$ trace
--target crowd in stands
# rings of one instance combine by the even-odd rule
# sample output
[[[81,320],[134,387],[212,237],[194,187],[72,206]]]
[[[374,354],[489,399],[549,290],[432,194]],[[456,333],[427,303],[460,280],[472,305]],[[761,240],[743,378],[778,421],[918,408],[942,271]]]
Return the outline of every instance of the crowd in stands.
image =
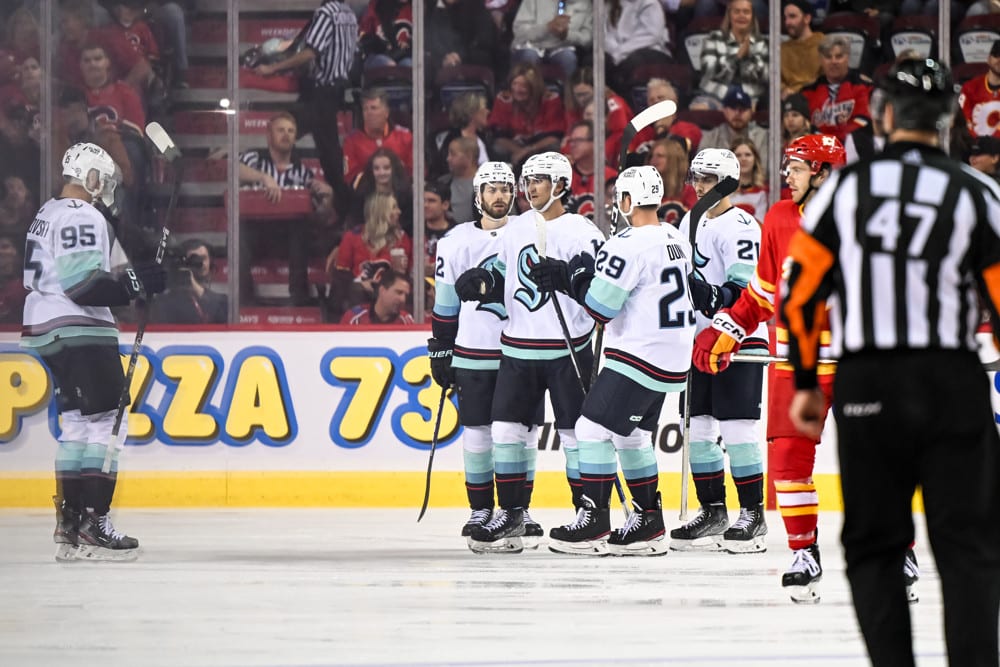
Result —
[[[687,180],[689,159],[704,147],[733,149],[741,163],[741,183],[732,200],[761,220],[770,204],[769,179],[780,178],[778,165],[768,165],[769,134],[779,131],[782,144],[812,132],[831,133],[843,140],[851,160],[875,155],[884,143],[873,79],[896,58],[935,52],[937,1],[785,0],[782,4],[782,45],[768,43],[768,3],[754,0],[606,0],[604,26],[595,26],[591,0],[437,0],[425,3],[427,110],[425,174],[413,174],[414,125],[409,111],[413,44],[413,7],[409,0],[320,0],[295,3],[291,30],[244,53],[239,79],[250,89],[280,93],[256,96],[235,113],[261,113],[259,137],[246,137],[232,163],[239,170],[241,223],[239,250],[240,305],[273,304],[321,309],[323,321],[355,324],[411,322],[414,298],[432,299],[435,242],[455,224],[476,218],[471,177],[490,158],[509,161],[517,174],[525,158],[550,149],[564,153],[574,166],[568,208],[604,223],[609,212],[594,210],[595,193],[614,183],[623,130],[636,112],[665,99],[677,101],[679,111],[642,131],[629,148],[661,173],[665,187],[660,218],[676,224],[697,198]],[[165,212],[171,173],[143,139],[145,123],[155,119],[183,136],[180,114],[202,114],[194,125],[218,127],[218,99],[205,103],[192,88],[225,89],[225,76],[209,86],[200,77],[214,65],[224,73],[226,58],[204,47],[206,26],[225,24],[218,4],[189,0],[65,0],[54,2],[53,72],[42,72],[40,0],[24,0],[0,5],[0,217],[0,323],[19,323],[23,290],[19,286],[25,232],[46,192],[42,192],[42,164],[52,164],[51,183],[61,183],[60,156],[70,144],[89,140],[106,149],[121,168],[125,194],[118,238],[129,255],[146,253]],[[170,323],[225,323],[230,311],[225,288],[229,240],[198,214],[234,201],[222,188],[207,195],[181,193],[181,207],[189,207],[175,278],[154,319]],[[953,60],[964,84],[950,143],[953,155],[1000,179],[1000,40],[974,58],[953,34]],[[953,32],[973,18],[1000,17],[1000,2],[950,2]],[[900,18],[928,17],[926,45],[898,39]],[[596,91],[591,42],[599,29],[606,39],[605,90]],[[197,145],[190,158],[202,179],[225,149]],[[42,89],[53,80],[51,127],[41,127]],[[780,100],[769,99],[772,57],[780,58]],[[407,277],[415,263],[423,263],[430,282],[415,291]],[[287,283],[275,298],[261,290],[271,272]],[[768,127],[770,105],[780,103],[780,128]],[[414,223],[423,220],[424,248],[414,248]],[[604,103],[604,127],[594,128],[594,103]],[[423,212],[413,211],[413,189],[423,187]],[[605,154],[595,154],[595,130],[603,133]],[[41,159],[42,134],[49,136],[50,160]],[[216,141],[228,142],[223,123]]]

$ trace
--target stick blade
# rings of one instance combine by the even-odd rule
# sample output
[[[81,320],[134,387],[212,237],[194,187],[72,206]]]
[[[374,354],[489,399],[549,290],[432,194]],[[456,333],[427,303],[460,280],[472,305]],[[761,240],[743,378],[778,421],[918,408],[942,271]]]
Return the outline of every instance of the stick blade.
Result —
[[[180,152],[167,132],[158,122],[154,121],[148,123],[145,129],[146,135],[159,153],[169,161],[172,161],[181,156]]]
[[[677,106],[673,100],[663,100],[648,107],[634,117],[625,128],[622,137],[619,158],[619,171],[623,170],[627,165],[628,150],[635,136],[645,128],[658,120],[676,114]]]

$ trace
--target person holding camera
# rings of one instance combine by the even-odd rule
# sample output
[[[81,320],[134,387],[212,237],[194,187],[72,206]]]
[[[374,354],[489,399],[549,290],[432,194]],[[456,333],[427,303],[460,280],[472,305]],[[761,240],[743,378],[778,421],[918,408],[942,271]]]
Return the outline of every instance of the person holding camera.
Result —
[[[228,295],[211,290],[212,262],[210,250],[205,242],[198,239],[190,239],[181,245],[179,256],[175,256],[167,290],[153,304],[152,321],[161,323],[182,324],[226,324],[228,317]]]

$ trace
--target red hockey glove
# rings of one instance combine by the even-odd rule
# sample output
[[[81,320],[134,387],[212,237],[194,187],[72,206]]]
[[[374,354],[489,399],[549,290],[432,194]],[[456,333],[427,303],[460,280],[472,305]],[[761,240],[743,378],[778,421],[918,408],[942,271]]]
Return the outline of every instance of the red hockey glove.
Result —
[[[714,316],[711,327],[704,330],[696,337],[693,352],[693,362],[696,368],[705,373],[716,374],[725,370],[731,362],[731,355],[738,351],[747,334],[744,328],[735,322],[728,311],[721,311]]]

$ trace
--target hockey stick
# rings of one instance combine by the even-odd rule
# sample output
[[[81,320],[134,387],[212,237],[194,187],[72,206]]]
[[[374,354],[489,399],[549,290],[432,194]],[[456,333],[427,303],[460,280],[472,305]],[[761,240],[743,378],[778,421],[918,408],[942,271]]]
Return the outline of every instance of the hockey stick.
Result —
[[[425,490],[422,505],[417,520],[419,523],[427,510],[430,494],[432,466],[440,429],[444,403],[445,403],[448,387],[442,387],[442,389],[429,453],[429,457],[425,485]]]
[[[623,131],[618,162],[618,172],[621,173],[626,167],[629,146],[637,134],[650,125],[661,119],[675,114],[677,110],[677,104],[671,100],[664,100],[646,108],[632,119]],[[601,352],[603,345],[604,325],[598,322],[594,345],[594,361],[591,376],[591,387],[595,383],[600,369]]]
[[[588,388],[584,381],[583,376],[564,315],[555,293],[550,297],[556,312],[564,340],[583,394],[587,394]],[[544,215],[536,211],[536,243],[540,258],[546,258],[547,235]],[[614,485],[621,505],[627,520],[630,514],[625,494],[619,476],[615,474]]]
[[[127,435],[127,429],[121,434],[121,427],[125,412],[130,402],[130,389],[149,316],[149,305],[145,298],[140,298],[137,303],[139,314],[135,337],[125,376],[124,386],[120,395],[113,426],[111,442],[106,450],[102,468],[103,474],[109,474],[114,454],[122,448]],[[169,162],[173,163],[181,154],[167,133],[160,124],[154,121],[145,126],[146,135],[159,153]],[[181,180],[179,166],[175,171],[174,181],[164,220],[161,238],[155,254],[155,263],[162,264],[170,233],[168,224],[178,196]]]
[[[724,198],[735,191],[738,186],[738,180],[731,177],[726,177],[716,185],[700,199],[695,204],[690,211],[688,232],[693,256],[696,242],[697,228],[703,216]],[[684,398],[684,426],[682,438],[681,482],[680,493],[680,512],[679,519],[683,522],[687,522],[688,496],[688,478],[690,474],[690,425],[692,373],[689,368]],[[692,255],[692,264],[694,259]]]

